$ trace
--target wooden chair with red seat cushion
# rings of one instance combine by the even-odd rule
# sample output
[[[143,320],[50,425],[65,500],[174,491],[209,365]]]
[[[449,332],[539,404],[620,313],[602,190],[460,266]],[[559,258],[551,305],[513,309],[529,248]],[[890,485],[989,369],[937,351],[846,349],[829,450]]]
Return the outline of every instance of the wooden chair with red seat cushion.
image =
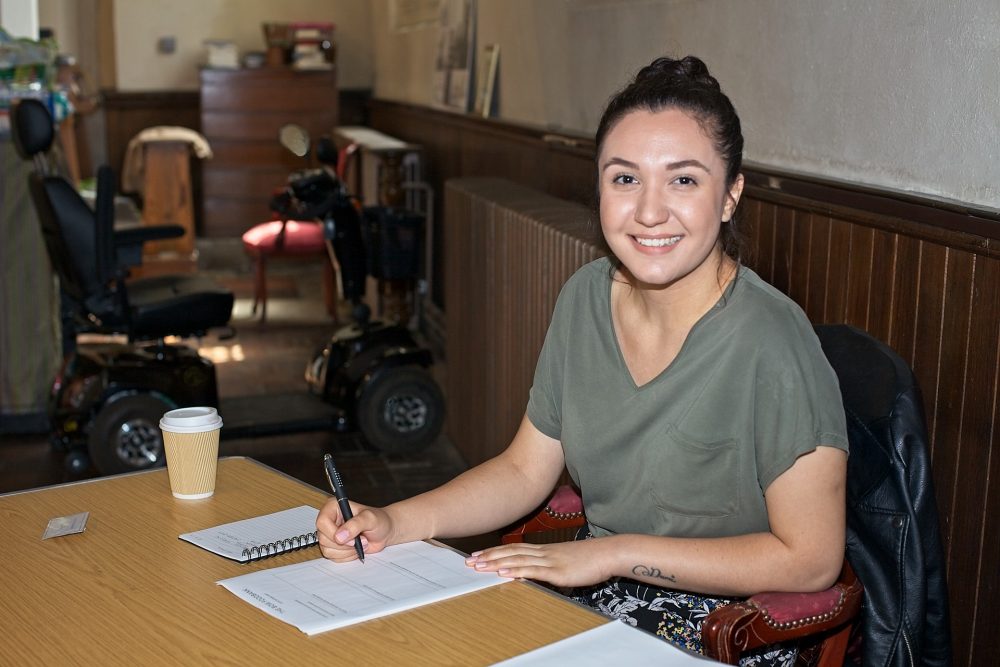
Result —
[[[266,320],[267,294],[267,262],[269,257],[320,258],[324,259],[324,294],[328,312],[336,319],[336,311],[335,276],[333,266],[328,255],[327,245],[321,223],[314,221],[286,220],[272,220],[255,226],[243,234],[242,239],[244,250],[252,260],[254,265],[254,297],[252,313],[256,314],[259,305],[261,310],[261,321]]]
[[[708,615],[702,626],[702,640],[706,656],[727,664],[738,664],[740,656],[746,651],[776,643],[798,643],[800,648],[800,663],[820,667],[840,667],[843,663],[854,622],[860,611],[863,588],[846,560],[841,575],[831,588],[815,593],[761,593],[742,601],[718,608]],[[540,511],[502,536],[501,541],[506,544],[524,541],[527,535],[540,532],[577,530],[586,524],[582,501],[576,490],[567,485],[561,485]]]
[[[325,238],[323,224],[315,220],[291,220],[286,218],[289,193],[283,188],[278,188],[272,199],[272,208],[281,218],[256,225],[241,236],[245,251],[254,263],[254,300],[251,313],[256,314],[259,305],[261,309],[261,322],[266,320],[267,285],[266,274],[268,257],[324,258],[324,300],[328,312],[337,323],[337,306],[336,279],[333,253]],[[334,162],[337,180],[342,181],[358,147],[356,143],[351,143],[338,150],[335,161],[320,154],[320,161]],[[318,150],[332,150],[332,144],[322,142]]]

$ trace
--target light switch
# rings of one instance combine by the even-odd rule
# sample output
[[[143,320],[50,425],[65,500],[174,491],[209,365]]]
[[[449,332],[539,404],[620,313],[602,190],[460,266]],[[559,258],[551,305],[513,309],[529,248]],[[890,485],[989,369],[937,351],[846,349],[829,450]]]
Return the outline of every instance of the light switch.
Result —
[[[176,48],[176,38],[172,36],[163,36],[158,39],[157,44],[157,51],[162,54],[171,54],[175,52]]]

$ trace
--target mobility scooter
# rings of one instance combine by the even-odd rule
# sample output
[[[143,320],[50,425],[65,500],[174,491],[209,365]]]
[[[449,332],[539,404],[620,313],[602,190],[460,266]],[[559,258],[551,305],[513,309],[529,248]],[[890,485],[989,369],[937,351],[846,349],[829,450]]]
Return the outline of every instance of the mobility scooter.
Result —
[[[417,345],[408,329],[367,319],[359,297],[347,296],[357,302],[358,322],[336,332],[306,368],[307,388],[290,400],[273,401],[265,397],[219,398],[214,364],[187,345],[168,341],[204,335],[208,330],[228,327],[234,295],[203,276],[159,276],[126,281],[127,269],[118,260],[120,248],[169,235],[155,229],[115,230],[113,218],[113,176],[106,166],[99,170],[96,208],[91,209],[67,180],[53,172],[46,157],[55,135],[52,118],[44,103],[26,99],[12,109],[12,129],[18,153],[36,164],[28,182],[53,267],[60,277],[66,354],[50,396],[51,441],[64,452],[69,470],[82,473],[92,463],[103,475],[164,465],[163,440],[157,424],[164,411],[199,404],[218,407],[225,420],[222,438],[253,437],[314,430],[359,431],[375,449],[397,453],[416,450],[435,440],[443,424],[444,402],[440,390],[426,370],[434,361],[429,351]],[[363,284],[364,254],[358,211],[342,184],[325,169],[326,178],[315,172],[294,174],[288,185],[287,204],[322,221],[339,262],[345,287]],[[78,333],[113,334],[114,342],[75,343]]]

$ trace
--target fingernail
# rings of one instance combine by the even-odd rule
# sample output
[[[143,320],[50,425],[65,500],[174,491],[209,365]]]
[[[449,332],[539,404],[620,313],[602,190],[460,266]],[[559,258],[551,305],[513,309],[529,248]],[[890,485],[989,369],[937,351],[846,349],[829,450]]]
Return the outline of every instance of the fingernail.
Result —
[[[473,552],[469,555],[469,558],[476,558],[482,554],[484,552],[481,550]]]
[[[346,530],[344,531],[339,531],[335,534],[335,538],[338,542],[342,543],[346,542],[349,538],[349,534]]]
[[[510,570],[506,568],[502,568],[497,571],[498,575],[503,576],[505,576],[509,574]]]
[[[476,562],[474,566],[476,570],[481,570],[487,568],[487,564],[483,562]]]

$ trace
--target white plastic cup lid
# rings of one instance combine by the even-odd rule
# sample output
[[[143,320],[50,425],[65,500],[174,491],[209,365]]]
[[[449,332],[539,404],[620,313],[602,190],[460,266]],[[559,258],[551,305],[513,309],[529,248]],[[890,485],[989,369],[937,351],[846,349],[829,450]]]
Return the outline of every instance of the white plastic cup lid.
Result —
[[[196,433],[214,430],[222,427],[222,420],[216,409],[211,407],[188,407],[168,411],[162,417],[159,424],[161,430],[176,433]]]

